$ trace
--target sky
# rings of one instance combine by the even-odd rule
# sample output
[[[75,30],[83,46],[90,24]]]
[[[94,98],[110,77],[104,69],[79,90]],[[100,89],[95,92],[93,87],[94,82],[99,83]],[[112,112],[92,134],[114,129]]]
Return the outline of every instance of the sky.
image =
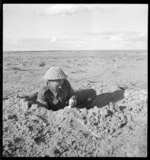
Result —
[[[148,4],[3,4],[3,51],[27,51],[50,50],[97,50],[123,49],[127,50],[134,49],[142,49],[147,50],[148,42]]]

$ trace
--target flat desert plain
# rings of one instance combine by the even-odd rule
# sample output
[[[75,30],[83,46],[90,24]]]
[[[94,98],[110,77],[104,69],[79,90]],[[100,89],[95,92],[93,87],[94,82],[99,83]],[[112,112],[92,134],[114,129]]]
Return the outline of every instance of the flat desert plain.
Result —
[[[147,157],[147,51],[112,51],[63,51],[7,52],[3,52],[3,130],[2,134],[3,142],[3,156],[6,157]],[[60,66],[68,76],[68,79],[75,90],[91,88],[96,89],[97,96],[90,109],[83,106],[69,109],[65,108],[56,111],[44,109],[36,104],[36,98],[38,90],[43,82],[42,78],[48,69],[53,66]],[[33,102],[31,106],[27,106],[29,102]]]

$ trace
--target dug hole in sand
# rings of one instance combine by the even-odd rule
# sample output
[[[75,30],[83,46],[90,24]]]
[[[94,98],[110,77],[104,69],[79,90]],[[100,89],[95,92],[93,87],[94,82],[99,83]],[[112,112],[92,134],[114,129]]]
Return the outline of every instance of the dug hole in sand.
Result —
[[[50,65],[40,66],[36,67],[39,62],[35,62],[29,54],[23,61],[27,67],[23,67],[19,64],[15,65],[15,58],[19,58],[20,56],[16,54],[9,59],[10,55],[5,54],[4,57],[10,60],[14,59],[14,65],[12,61],[11,68],[4,70],[4,83],[3,106],[3,156],[6,157],[147,157],[147,93],[146,78],[142,78],[147,74],[144,72],[146,61],[144,55],[130,54],[115,54],[112,56],[111,54],[98,56],[96,54],[86,53],[82,58],[81,53],[76,55],[76,57],[68,59],[65,55],[62,57],[63,54],[57,54],[58,58],[53,59],[53,55],[44,53],[43,55],[35,55],[43,58],[47,56],[44,60],[47,62],[49,56],[49,60],[48,64],[57,64],[59,60],[59,66],[69,74],[69,80],[75,89],[93,88],[97,91],[97,96],[90,109],[83,106],[69,109],[65,108],[60,110],[54,111],[40,107],[35,103],[38,87],[39,89],[40,79]],[[20,68],[15,74],[13,66]],[[28,107],[28,101],[32,102],[32,106]],[[142,57],[140,62],[134,59],[138,59]],[[4,61],[4,66],[7,67],[6,61]],[[74,65],[70,62],[74,60],[75,61]],[[86,69],[87,64],[91,69]],[[64,60],[68,62],[64,66]],[[27,82],[21,85],[21,81]],[[29,63],[25,63],[27,58]],[[32,65],[32,73],[30,68]],[[7,78],[11,78],[11,82]],[[117,61],[112,60],[117,58]],[[74,67],[80,65],[80,67]]]

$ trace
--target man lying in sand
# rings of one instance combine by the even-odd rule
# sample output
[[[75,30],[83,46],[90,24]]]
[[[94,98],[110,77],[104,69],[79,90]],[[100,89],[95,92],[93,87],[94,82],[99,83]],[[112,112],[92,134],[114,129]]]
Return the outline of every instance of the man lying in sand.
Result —
[[[56,110],[66,107],[64,106],[68,106],[68,108],[75,107],[80,105],[85,106],[89,106],[91,103],[96,97],[96,91],[93,89],[86,89],[78,91],[74,91],[69,82],[67,79],[67,75],[63,72],[63,70],[58,67],[51,67],[46,73],[44,77],[45,81],[44,85],[40,88],[38,94],[37,98],[37,102],[40,106],[44,106],[45,108],[50,109]]]

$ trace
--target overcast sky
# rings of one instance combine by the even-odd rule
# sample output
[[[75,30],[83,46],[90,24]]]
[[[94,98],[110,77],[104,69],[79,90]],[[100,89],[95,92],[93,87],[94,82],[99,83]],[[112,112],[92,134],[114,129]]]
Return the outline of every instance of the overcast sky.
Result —
[[[3,47],[4,51],[8,51],[41,50],[54,50],[71,49],[75,50],[102,49],[147,49],[148,27],[148,4],[3,4]]]

